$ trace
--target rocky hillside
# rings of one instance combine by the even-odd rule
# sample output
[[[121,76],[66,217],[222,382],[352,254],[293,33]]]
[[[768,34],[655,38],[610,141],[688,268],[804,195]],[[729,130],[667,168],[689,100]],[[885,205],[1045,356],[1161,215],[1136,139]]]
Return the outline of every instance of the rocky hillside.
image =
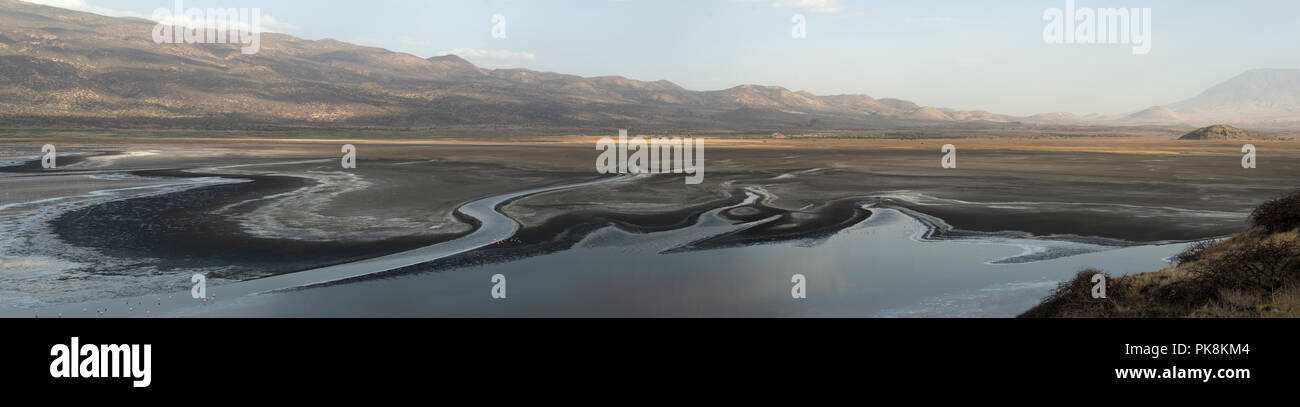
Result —
[[[691,91],[667,81],[640,81],[619,77],[590,78],[521,69],[485,70],[455,56],[425,58],[327,39],[312,41],[281,34],[263,34],[260,53],[243,56],[235,44],[155,44],[151,37],[152,21],[108,17],[10,0],[0,0],[0,127],[152,127],[241,128],[267,126],[396,127],[498,126],[619,127],[650,129],[858,128],[956,123],[1004,123],[1015,119],[985,112],[964,112],[917,106],[910,102],[859,95],[822,96],[770,86],[744,85],[717,91]]]

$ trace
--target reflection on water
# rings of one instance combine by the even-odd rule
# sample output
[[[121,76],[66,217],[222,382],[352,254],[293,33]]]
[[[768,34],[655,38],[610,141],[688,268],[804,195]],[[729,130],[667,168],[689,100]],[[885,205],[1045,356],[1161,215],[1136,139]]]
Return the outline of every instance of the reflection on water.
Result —
[[[1153,271],[1166,265],[1163,260],[1182,250],[1182,245],[1132,247],[1032,263],[993,265],[987,262],[1024,252],[1016,244],[963,241],[919,241],[913,238],[921,224],[897,211],[877,208],[866,222],[814,243],[797,242],[667,254],[658,253],[707,236],[742,228],[706,215],[696,227],[652,234],[632,234],[610,227],[593,234],[571,250],[510,262],[249,297],[222,299],[209,306],[176,309],[181,316],[595,316],[749,316],[1008,317],[1030,308],[1057,283],[1085,267],[1097,267],[1113,274]],[[506,275],[508,299],[495,300],[490,297],[491,275]],[[808,299],[793,299],[790,295],[794,273],[807,276]]]

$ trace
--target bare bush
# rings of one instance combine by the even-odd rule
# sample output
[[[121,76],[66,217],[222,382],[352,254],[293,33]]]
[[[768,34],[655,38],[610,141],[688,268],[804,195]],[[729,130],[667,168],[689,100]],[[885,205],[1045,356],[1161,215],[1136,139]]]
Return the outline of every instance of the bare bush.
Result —
[[[1270,200],[1259,206],[1250,214],[1251,226],[1263,228],[1267,233],[1278,233],[1290,231],[1300,226],[1300,190]]]
[[[1099,317],[1108,316],[1114,308],[1114,302],[1110,299],[1117,295],[1122,295],[1122,287],[1118,286],[1110,276],[1096,269],[1086,269],[1081,271],[1072,279],[1060,283],[1054,292],[1044,298],[1040,304],[1021,315],[1022,318],[1090,317]],[[1107,298],[1093,298],[1093,288],[1095,284],[1091,280],[1095,274],[1101,274],[1106,277],[1107,285]]]
[[[1300,281],[1300,244],[1294,241],[1286,240],[1280,241],[1258,240],[1250,242],[1214,258],[1203,262],[1192,270],[1202,279],[1220,288],[1247,290],[1252,292],[1276,290],[1287,284]]]

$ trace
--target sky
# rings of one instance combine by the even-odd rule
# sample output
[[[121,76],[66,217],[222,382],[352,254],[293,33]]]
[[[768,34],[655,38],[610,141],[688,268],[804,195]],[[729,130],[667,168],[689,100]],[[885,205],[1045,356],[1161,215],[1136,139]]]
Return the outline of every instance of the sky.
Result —
[[[427,57],[455,53],[485,68],[519,67],[587,76],[617,75],[639,80],[668,80],[692,90],[719,90],[742,84],[774,85],[821,95],[858,94],[911,100],[921,105],[1019,115],[1052,112],[1118,114],[1181,101],[1248,70],[1262,68],[1300,69],[1300,0],[1076,0],[1074,9],[1151,8],[1150,53],[1135,56],[1132,44],[1047,43],[1044,36],[1047,9],[1066,9],[1068,0],[351,0],[184,0],[184,7],[261,8],[264,29],[308,39],[329,38]],[[27,0],[33,2],[116,16],[149,17],[156,8],[175,8],[174,0]]]

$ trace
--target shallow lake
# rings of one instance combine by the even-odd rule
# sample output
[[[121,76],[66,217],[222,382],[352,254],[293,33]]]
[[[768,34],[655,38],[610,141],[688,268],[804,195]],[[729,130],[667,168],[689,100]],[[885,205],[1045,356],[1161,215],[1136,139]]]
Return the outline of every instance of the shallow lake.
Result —
[[[177,309],[177,316],[444,316],[557,317],[680,316],[793,317],[797,316],[928,317],[1011,317],[1032,307],[1058,283],[1085,267],[1097,267],[1115,275],[1155,270],[1166,265],[1165,259],[1182,250],[1183,244],[1130,247],[1030,263],[994,265],[988,262],[1024,253],[1026,242],[924,241],[917,239],[921,223],[893,209],[873,209],[874,215],[863,223],[821,240],[660,254],[665,250],[740,227],[706,215],[696,227],[660,233],[633,234],[611,227],[594,233],[571,250],[509,262],[253,296],[221,299],[205,306]],[[807,298],[795,299],[792,294],[794,274],[805,276]],[[499,274],[506,278],[505,299],[492,298],[493,276]]]

